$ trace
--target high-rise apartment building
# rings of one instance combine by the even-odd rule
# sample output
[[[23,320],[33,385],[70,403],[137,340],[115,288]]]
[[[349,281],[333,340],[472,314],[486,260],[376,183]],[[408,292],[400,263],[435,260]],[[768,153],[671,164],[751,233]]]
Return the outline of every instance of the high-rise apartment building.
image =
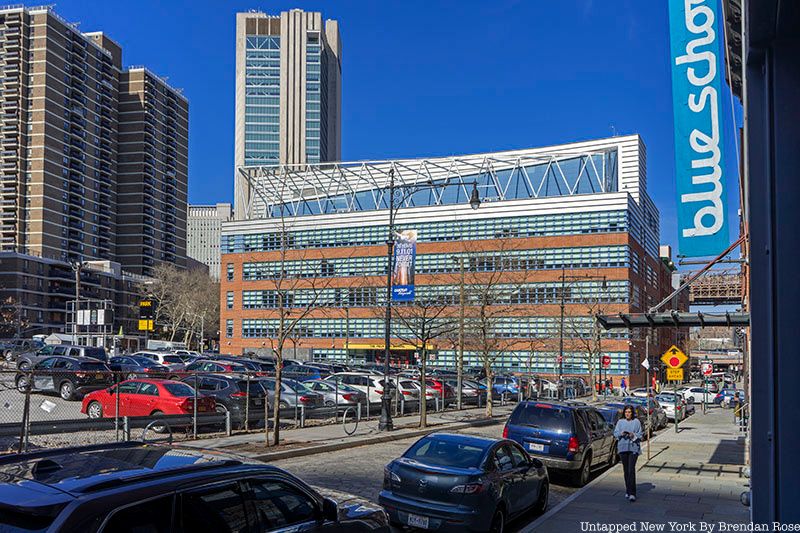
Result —
[[[236,28],[236,87],[235,168],[242,166],[318,163],[339,160],[341,155],[341,45],[337,20],[323,21],[321,13],[295,9],[275,16],[259,12],[238,13]],[[246,178],[237,171],[234,180],[235,218],[243,218],[251,198],[251,188]]]
[[[9,297],[30,327],[26,334],[63,330],[66,301],[74,297],[74,279],[69,263],[101,265],[108,277],[93,276],[87,267],[82,275],[83,297],[93,297],[92,283],[99,283],[97,295],[132,294],[131,281],[139,274],[147,275],[158,261],[185,265],[185,224],[187,196],[188,108],[185,97],[143,68],[123,69],[121,47],[102,32],[83,33],[47,6],[32,8],[14,6],[0,9],[0,223],[0,261],[14,268],[0,285],[0,298],[4,303]],[[113,289],[125,279],[125,291]],[[119,300],[120,313],[130,302]]]
[[[117,256],[124,269],[137,274],[150,275],[155,264],[162,261],[185,267],[186,249],[186,214],[188,195],[188,102],[182,95],[149,70],[139,67],[129,69],[122,74],[120,81],[118,200]]]
[[[222,222],[232,221],[232,206],[228,203],[218,203],[214,205],[190,205],[188,209],[187,228],[187,256],[200,262],[208,267],[209,274],[214,280],[219,280],[220,272],[220,243]]]

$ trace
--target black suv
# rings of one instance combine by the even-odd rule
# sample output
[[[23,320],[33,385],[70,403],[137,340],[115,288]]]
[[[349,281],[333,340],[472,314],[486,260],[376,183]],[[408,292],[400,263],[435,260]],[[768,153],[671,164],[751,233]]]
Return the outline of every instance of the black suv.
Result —
[[[90,392],[111,386],[113,382],[113,377],[108,365],[96,359],[88,357],[73,357],[57,356],[45,359],[35,364],[33,368],[25,372],[19,372],[15,379],[16,389],[24,394],[29,386],[31,391],[38,392],[56,392],[65,400],[79,399],[84,395]]]
[[[182,381],[197,388],[198,392],[204,395],[213,397],[216,401],[216,412],[221,413],[230,412],[232,424],[236,426],[243,426],[245,418],[249,413],[251,419],[256,418],[263,420],[266,404],[266,393],[258,380],[254,379],[247,380],[242,378],[216,374],[197,374],[199,375],[185,377]],[[249,395],[249,412],[246,406]]]
[[[587,483],[592,469],[615,464],[617,460],[616,443],[613,434],[613,428],[596,408],[577,402],[524,401],[518,404],[508,419],[502,437],[517,441],[530,454],[545,463],[549,469],[571,472],[575,485],[582,486]]]
[[[276,467],[219,453],[155,444],[130,442],[61,449],[0,457],[0,516],[6,531],[110,532],[119,533],[144,531],[161,532],[257,532],[274,530],[355,532],[368,531],[389,531],[384,511],[366,502],[349,500],[346,506],[326,498],[297,478]]]

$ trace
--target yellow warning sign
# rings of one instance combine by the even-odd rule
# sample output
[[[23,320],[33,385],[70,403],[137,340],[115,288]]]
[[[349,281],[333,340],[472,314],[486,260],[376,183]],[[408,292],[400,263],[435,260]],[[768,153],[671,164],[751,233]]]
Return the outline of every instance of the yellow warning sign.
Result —
[[[138,330],[143,331],[153,331],[154,329],[154,321],[152,320],[148,320],[140,319],[138,322]]]
[[[675,369],[681,368],[688,358],[679,348],[674,345],[662,355],[661,359],[665,364],[668,368]]]

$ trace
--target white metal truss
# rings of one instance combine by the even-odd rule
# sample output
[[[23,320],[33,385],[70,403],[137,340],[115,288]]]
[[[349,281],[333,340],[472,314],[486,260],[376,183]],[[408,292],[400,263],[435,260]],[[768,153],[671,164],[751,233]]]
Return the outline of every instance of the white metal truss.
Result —
[[[604,147],[580,151],[523,153],[524,151],[443,158],[257,166],[241,166],[238,171],[251,188],[247,210],[248,218],[267,218],[278,215],[291,216],[375,210],[387,208],[389,173],[393,168],[396,187],[406,188],[431,184],[438,185],[407,195],[403,201],[403,208],[442,204],[468,201],[473,183],[477,185],[482,201],[501,201],[509,199],[534,198],[610,192],[618,190],[618,162],[617,147]]]

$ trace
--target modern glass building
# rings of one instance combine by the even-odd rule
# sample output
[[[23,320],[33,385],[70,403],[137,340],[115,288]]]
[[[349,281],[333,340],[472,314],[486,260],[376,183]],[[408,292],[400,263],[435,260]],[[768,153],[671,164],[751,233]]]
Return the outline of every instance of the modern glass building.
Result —
[[[596,329],[593,313],[642,312],[673,290],[668,262],[659,257],[659,213],[646,192],[645,147],[638,134],[541,148],[441,158],[350,163],[255,166],[240,168],[255,196],[245,219],[222,224],[221,347],[228,353],[270,351],[281,324],[281,315],[298,318],[291,345],[300,358],[381,360],[385,349],[383,309],[385,305],[390,174],[396,183],[396,231],[417,230],[415,278],[417,301],[445,302],[451,317],[461,309],[462,294],[465,308],[477,306],[469,291],[493,281],[493,311],[501,310],[492,327],[498,342],[497,368],[555,375],[563,348],[563,372],[579,375],[599,366],[600,353],[611,357],[610,375],[643,382],[644,338],[624,332],[601,332]],[[391,354],[398,363],[412,363],[418,350],[402,320],[393,320]],[[453,366],[461,345],[452,331],[431,342],[431,364]],[[478,364],[478,353],[464,341],[465,365]],[[469,198],[474,188],[482,199],[479,209],[470,208]],[[671,340],[658,337],[651,346],[654,354]]]
[[[323,21],[321,14],[294,9],[274,16],[259,12],[237,13],[235,164],[237,168],[242,166],[316,163],[339,160],[341,156],[340,126],[341,88],[341,48],[337,22],[332,20]],[[235,211],[237,218],[243,218],[251,200],[251,192],[246,180],[236,172],[235,180]]]

